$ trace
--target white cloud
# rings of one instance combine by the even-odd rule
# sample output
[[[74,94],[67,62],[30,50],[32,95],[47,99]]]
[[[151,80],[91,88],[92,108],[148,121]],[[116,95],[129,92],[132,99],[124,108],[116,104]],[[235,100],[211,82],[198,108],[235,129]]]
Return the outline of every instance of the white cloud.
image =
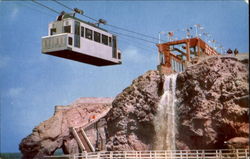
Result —
[[[131,61],[129,62],[139,63],[152,62],[153,60],[153,63],[156,59],[153,52],[151,52],[139,51],[136,47],[130,46],[122,52],[124,58],[124,62],[126,62],[126,60]]]
[[[141,60],[143,56],[140,54],[139,53],[137,48],[131,47],[129,47],[123,51],[124,58],[127,60],[134,62],[140,62],[140,58]]]
[[[19,96],[23,93],[24,89],[25,88],[18,87],[16,88],[10,88],[7,93],[8,96],[14,98],[18,97]]]
[[[0,69],[1,69],[8,65],[10,58],[9,57],[0,55]]]
[[[19,11],[19,9],[15,6],[12,11],[10,15],[11,19],[15,19]]]

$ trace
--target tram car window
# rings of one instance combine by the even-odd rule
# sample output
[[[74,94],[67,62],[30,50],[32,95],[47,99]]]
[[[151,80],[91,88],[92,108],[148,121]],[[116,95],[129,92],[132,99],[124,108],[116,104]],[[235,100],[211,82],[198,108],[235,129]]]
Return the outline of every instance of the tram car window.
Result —
[[[102,41],[100,39],[100,36],[101,34],[97,32],[94,32],[94,41],[98,42]]]
[[[71,26],[64,26],[64,33],[71,33]]]
[[[50,31],[50,35],[55,35],[56,33],[56,28],[51,28]]]
[[[84,37],[84,27],[81,26],[81,37]]]
[[[108,36],[104,35],[102,35],[102,43],[106,45],[108,45]]]
[[[73,43],[72,37],[69,37],[68,40],[68,44],[70,45],[74,44]]]
[[[112,46],[112,39],[113,38],[109,37],[109,46]]]
[[[92,23],[87,22],[77,18],[70,14],[65,13],[56,19],[57,20],[50,23],[48,27],[48,36],[42,37],[42,53],[55,56],[88,64],[99,66],[117,65],[122,63],[121,53],[118,47],[117,37],[106,30]]]
[[[86,29],[86,33],[85,37],[88,39],[92,40],[92,30],[91,30],[87,28]]]

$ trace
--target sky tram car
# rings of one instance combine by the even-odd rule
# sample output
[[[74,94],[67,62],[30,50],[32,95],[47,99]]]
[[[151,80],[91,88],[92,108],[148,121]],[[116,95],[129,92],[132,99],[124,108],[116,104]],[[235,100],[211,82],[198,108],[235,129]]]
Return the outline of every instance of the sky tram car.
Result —
[[[50,23],[48,27],[48,36],[42,37],[42,53],[59,57],[77,61],[89,64],[99,66],[116,65],[122,63],[120,50],[118,49],[117,40],[116,36],[101,28],[97,25],[92,23],[86,22],[75,17],[74,15],[62,12],[62,14],[58,16],[56,21]]]

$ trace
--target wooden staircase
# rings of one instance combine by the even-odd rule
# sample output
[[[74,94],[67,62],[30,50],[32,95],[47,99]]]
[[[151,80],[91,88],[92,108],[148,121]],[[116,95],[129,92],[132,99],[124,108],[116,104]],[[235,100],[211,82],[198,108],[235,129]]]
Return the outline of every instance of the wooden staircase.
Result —
[[[81,151],[84,152],[84,151],[91,152],[95,152],[95,148],[94,147],[91,143],[86,134],[83,128],[76,128],[72,127],[71,130],[72,133],[78,144]]]
[[[106,110],[100,114],[96,116],[95,117],[95,118],[91,120],[87,123],[82,124],[84,125],[80,125],[73,127],[71,127],[70,130],[72,133],[77,142],[79,147],[82,152],[95,152],[95,150],[94,146],[93,146],[85,132],[86,129],[90,127],[99,122],[102,118],[106,116],[109,111],[109,109]],[[102,145],[97,145],[99,149],[101,149],[103,150],[105,142],[104,144],[103,142],[104,140],[100,134],[96,137],[100,139],[100,144]],[[96,129],[98,131],[99,131],[97,127]]]

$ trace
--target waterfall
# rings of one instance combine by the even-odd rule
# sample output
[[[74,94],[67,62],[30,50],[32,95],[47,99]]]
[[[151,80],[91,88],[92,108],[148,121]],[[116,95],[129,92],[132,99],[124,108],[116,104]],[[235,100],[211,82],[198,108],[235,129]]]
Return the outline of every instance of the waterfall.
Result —
[[[155,132],[156,132],[155,149],[160,150],[175,150],[175,132],[176,128],[175,117],[175,108],[176,98],[175,94],[176,84],[176,80],[177,74],[170,74],[172,75],[165,76],[164,89],[164,93],[162,96],[158,105],[157,112],[156,116],[154,120]]]

